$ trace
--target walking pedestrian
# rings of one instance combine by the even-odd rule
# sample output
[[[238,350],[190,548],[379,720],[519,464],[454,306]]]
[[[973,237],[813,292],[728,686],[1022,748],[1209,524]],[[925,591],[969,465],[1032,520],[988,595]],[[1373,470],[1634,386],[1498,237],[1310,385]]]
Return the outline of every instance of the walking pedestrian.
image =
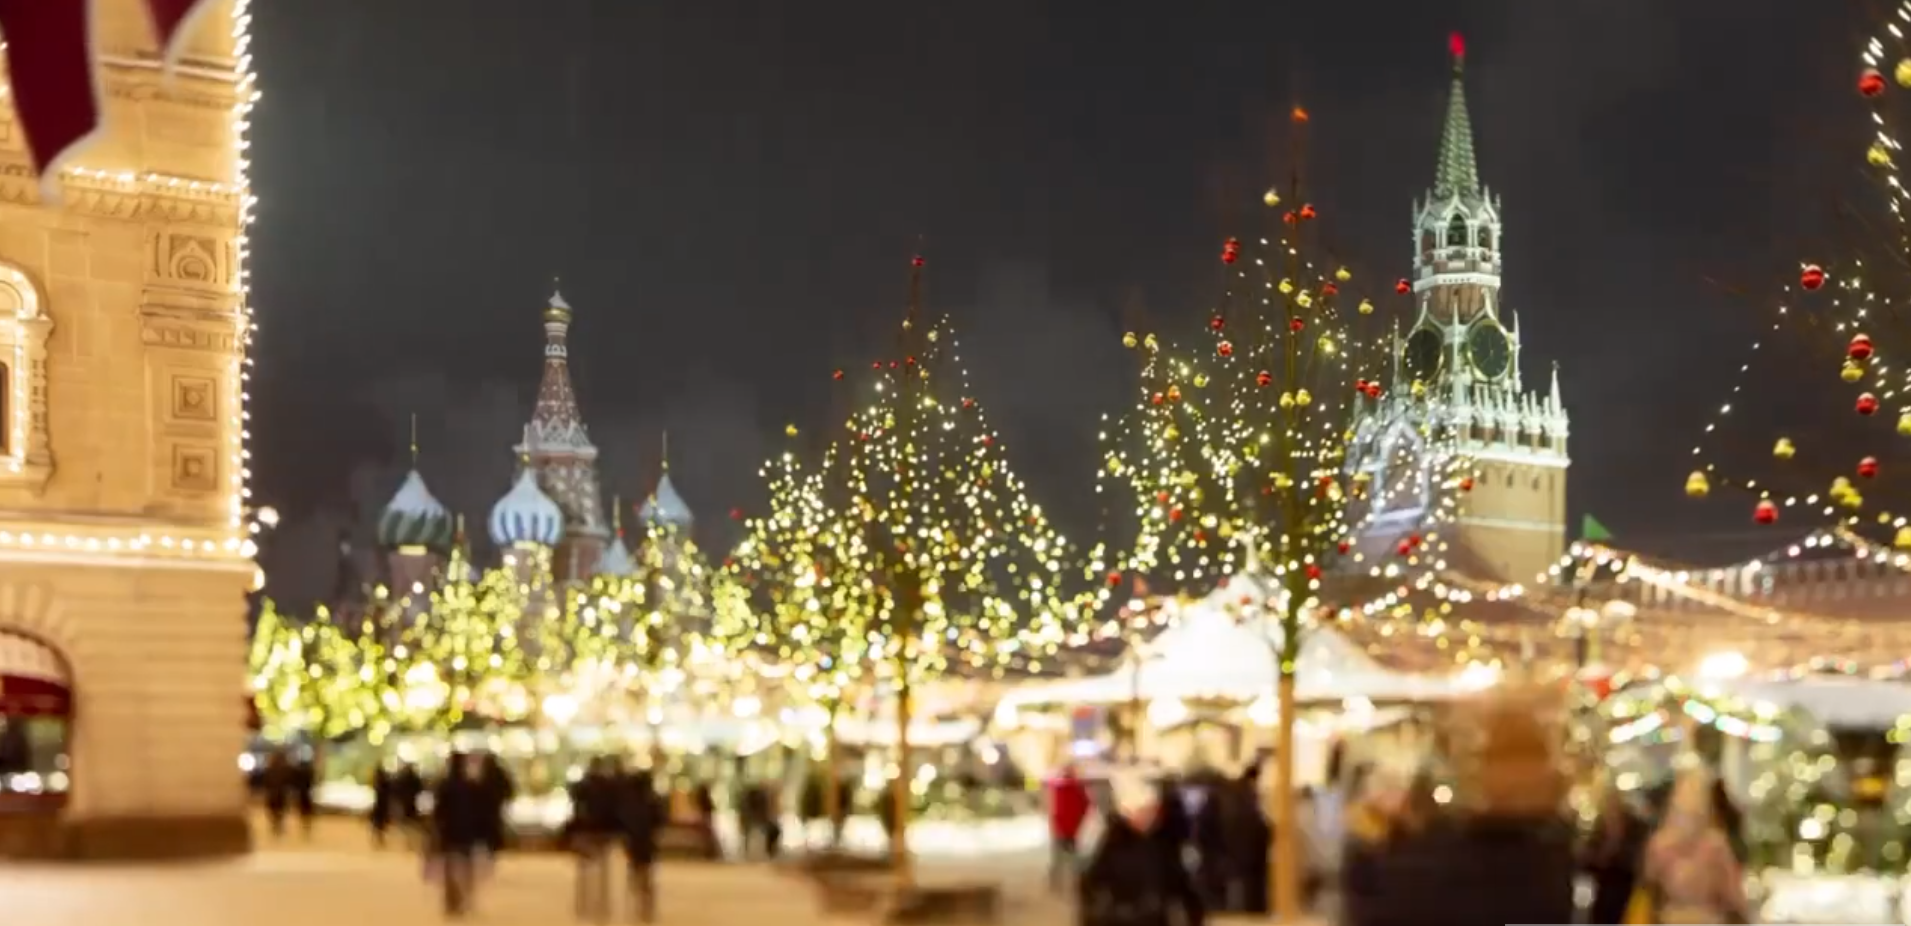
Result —
[[[1080,861],[1078,839],[1090,807],[1090,798],[1086,786],[1078,776],[1073,764],[1064,764],[1049,785],[1049,812],[1051,828],[1051,846],[1049,879],[1051,892],[1059,893],[1069,886],[1079,872]]]
[[[627,880],[634,918],[643,923],[654,922],[657,902],[654,866],[656,856],[658,831],[664,824],[667,813],[649,770],[639,769],[630,774],[624,782],[618,817],[627,861]]]
[[[448,918],[462,918],[471,911],[475,894],[478,857],[486,851],[491,834],[491,795],[488,790],[482,756],[453,755],[445,775],[433,795],[432,817],[433,839],[432,856],[436,876],[442,881],[444,912]]]
[[[577,858],[576,887],[576,915],[580,922],[608,923],[611,918],[609,859],[612,841],[618,836],[618,791],[621,785],[609,772],[607,760],[601,757],[592,761],[587,771],[570,790],[572,816],[566,827],[569,846]]]

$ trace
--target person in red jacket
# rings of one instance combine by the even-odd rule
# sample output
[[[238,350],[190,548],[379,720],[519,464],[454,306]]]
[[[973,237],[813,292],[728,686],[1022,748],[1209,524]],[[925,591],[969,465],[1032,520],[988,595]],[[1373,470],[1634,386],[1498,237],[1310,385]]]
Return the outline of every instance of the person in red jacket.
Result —
[[[1049,785],[1049,809],[1052,843],[1050,877],[1051,889],[1060,892],[1079,869],[1078,838],[1090,808],[1090,797],[1086,786],[1077,775],[1072,765],[1064,765]]]

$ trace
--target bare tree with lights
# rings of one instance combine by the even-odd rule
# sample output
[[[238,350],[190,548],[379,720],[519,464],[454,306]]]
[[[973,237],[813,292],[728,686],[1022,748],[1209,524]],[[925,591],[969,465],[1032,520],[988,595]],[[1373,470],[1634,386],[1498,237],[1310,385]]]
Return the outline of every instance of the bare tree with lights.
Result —
[[[1406,529],[1377,551],[1362,530],[1390,508],[1389,495],[1398,489],[1454,490],[1465,480],[1455,456],[1425,449],[1439,444],[1437,418],[1426,405],[1434,384],[1407,380],[1394,362],[1397,342],[1373,317],[1374,303],[1349,292],[1354,274],[1330,258],[1320,243],[1318,210],[1306,201],[1297,142],[1289,182],[1263,195],[1272,227],[1258,242],[1227,238],[1222,250],[1223,295],[1193,347],[1154,333],[1129,332],[1123,343],[1138,354],[1138,404],[1103,429],[1104,457],[1097,490],[1131,502],[1140,527],[1131,550],[1099,552],[1108,595],[1133,578],[1165,587],[1200,587],[1247,571],[1271,578],[1277,590],[1261,607],[1279,620],[1274,652],[1279,713],[1274,758],[1275,820],[1295,821],[1294,740],[1297,665],[1309,619],[1330,618],[1325,582],[1352,574],[1394,575],[1398,568],[1431,564],[1442,544],[1433,533]],[[1275,826],[1269,878],[1281,919],[1294,922],[1300,915],[1300,864],[1295,826]],[[1411,460],[1393,459],[1402,451],[1378,436],[1402,424],[1427,437]],[[1297,139],[1309,116],[1297,107],[1290,116]]]

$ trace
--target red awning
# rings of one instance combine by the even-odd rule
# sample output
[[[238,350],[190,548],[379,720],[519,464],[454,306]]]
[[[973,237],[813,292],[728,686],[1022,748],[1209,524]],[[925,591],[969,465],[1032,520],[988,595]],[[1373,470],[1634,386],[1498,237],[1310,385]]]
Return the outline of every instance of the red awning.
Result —
[[[69,716],[72,710],[71,682],[64,659],[52,648],[30,637],[0,630],[0,716]]]

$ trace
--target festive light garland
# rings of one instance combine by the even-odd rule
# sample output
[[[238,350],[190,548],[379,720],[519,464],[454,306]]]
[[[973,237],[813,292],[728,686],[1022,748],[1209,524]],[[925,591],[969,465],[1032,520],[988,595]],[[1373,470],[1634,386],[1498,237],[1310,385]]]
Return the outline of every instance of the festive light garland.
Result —
[[[918,297],[903,322],[898,355],[872,362],[870,378],[858,385],[860,404],[811,468],[790,450],[761,469],[770,493],[768,514],[746,519],[746,533],[728,567],[747,588],[752,610],[745,639],[799,668],[800,682],[818,699],[840,698],[849,687],[876,681],[877,672],[901,669],[915,680],[966,667],[997,674],[1039,663],[1076,636],[1096,593],[1064,586],[1073,550],[1007,463],[1000,440],[970,388],[953,327],[946,317],[931,323],[922,316]],[[923,261],[916,259],[911,285],[918,287]],[[919,580],[921,602],[907,601]],[[849,372],[837,370],[835,380],[852,381]]]
[[[1788,285],[1771,334],[1799,332],[1814,324],[1840,342],[1839,378],[1857,394],[1850,399],[1854,426],[1874,427],[1870,421],[1894,401],[1904,403],[1910,367],[1894,370],[1887,360],[1907,352],[1891,294],[1904,282],[1889,274],[1890,262],[1884,262],[1884,284],[1866,280],[1863,260],[1854,258],[1836,273],[1817,263],[1802,263],[1796,285]],[[1834,475],[1820,470],[1812,477],[1798,472],[1812,453],[1781,433],[1772,440],[1773,470],[1771,476],[1729,475],[1707,454],[1749,379],[1750,362],[1746,363],[1731,386],[1729,399],[1710,420],[1693,452],[1697,466],[1687,477],[1686,494],[1699,500],[1709,495],[1715,484],[1743,489],[1756,497],[1751,517],[1759,524],[1775,524],[1785,509],[1809,511],[1854,535],[1867,526],[1892,531],[1892,545],[1911,550],[1911,521],[1865,499],[1882,469],[1880,456],[1864,455],[1839,465]],[[1900,180],[1898,162],[1903,149],[1894,127],[1893,94],[1881,68],[1890,67],[1898,88],[1911,89],[1911,64],[1898,23],[1886,23],[1884,34],[1869,41],[1863,50],[1857,90],[1869,102],[1876,133],[1864,154],[1899,230],[1900,248],[1908,242],[1905,207],[1911,196]],[[1911,436],[1911,405],[1902,406],[1894,418],[1898,436]],[[1898,19],[1911,18],[1911,2],[1899,6]],[[1898,49],[1898,60],[1887,64],[1887,45]],[[1757,354],[1764,345],[1756,340],[1750,349]],[[1792,463],[1803,450],[1806,459]]]

